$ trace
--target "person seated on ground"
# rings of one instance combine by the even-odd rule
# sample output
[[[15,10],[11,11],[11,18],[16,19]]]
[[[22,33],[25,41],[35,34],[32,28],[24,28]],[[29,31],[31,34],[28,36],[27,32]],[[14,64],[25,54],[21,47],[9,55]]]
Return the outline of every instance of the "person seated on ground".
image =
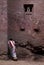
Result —
[[[12,37],[10,40],[9,38],[8,45],[8,54],[9,58],[14,59],[12,60],[17,60],[16,49],[15,45],[15,41],[13,41]]]

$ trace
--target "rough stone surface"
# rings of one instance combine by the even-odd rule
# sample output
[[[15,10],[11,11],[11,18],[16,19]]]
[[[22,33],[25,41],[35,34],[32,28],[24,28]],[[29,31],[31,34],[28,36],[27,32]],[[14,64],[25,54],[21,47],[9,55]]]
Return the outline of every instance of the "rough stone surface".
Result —
[[[16,41],[18,41],[19,43],[23,42],[21,43],[26,43],[28,41],[32,41],[30,42],[34,45],[38,45],[36,46],[40,45],[44,45],[44,0],[10,0],[12,1],[8,0],[0,0],[0,53],[4,52],[4,54],[6,50],[7,52],[7,35],[9,40],[10,36],[11,37]],[[30,13],[26,13],[24,10],[24,4],[33,4],[33,9],[31,13],[31,16]],[[19,48],[19,51],[17,48],[17,51],[23,52]],[[38,31],[40,32],[35,31],[34,29],[40,30]],[[22,29],[26,29],[24,31],[20,30]],[[26,48],[24,51],[26,50],[26,52],[27,52]],[[8,15],[8,20],[7,18]]]
[[[37,45],[38,46],[38,45],[44,45],[44,1],[43,0],[11,0],[12,1],[8,0],[8,38],[12,37],[15,41],[18,41],[20,43],[21,41],[22,43],[26,43],[27,41],[31,41],[31,42],[33,45]],[[31,13],[31,16],[30,13],[27,13],[24,11],[24,4],[33,4],[33,9]],[[25,53],[23,51],[27,50],[25,49],[25,50],[23,48],[21,48],[20,47],[17,49],[18,54],[20,56],[20,55],[24,55],[22,53]],[[37,33],[34,29],[40,30]],[[23,31],[21,29],[26,29]],[[30,51],[28,52],[29,53]],[[24,50],[22,51],[22,50]],[[19,48],[20,48],[20,49]],[[29,55],[30,55],[30,54]]]
[[[7,51],[7,0],[0,0],[0,54],[8,52]]]
[[[30,40],[30,39],[34,41],[32,42],[33,44],[37,44],[36,42],[37,41],[39,45],[42,44],[44,45],[44,1],[43,0],[41,1],[41,0],[38,0],[36,1],[36,0],[29,0],[27,1],[27,0],[24,1],[24,0],[16,0],[16,1],[15,0],[12,0],[10,1],[10,0],[8,0],[8,38],[12,37],[14,40],[22,41],[22,42],[24,41],[24,42],[28,40]],[[24,11],[24,4],[33,4],[33,10],[32,10],[32,14],[31,15],[29,14],[29,15],[28,14],[26,15],[26,12]],[[39,32],[34,31],[34,29],[39,29]],[[25,31],[21,31],[20,29],[24,28],[25,29]],[[11,32],[11,31],[13,31]],[[31,38],[30,37],[31,37]],[[33,39],[34,39],[34,40]],[[34,43],[35,42],[35,43]]]

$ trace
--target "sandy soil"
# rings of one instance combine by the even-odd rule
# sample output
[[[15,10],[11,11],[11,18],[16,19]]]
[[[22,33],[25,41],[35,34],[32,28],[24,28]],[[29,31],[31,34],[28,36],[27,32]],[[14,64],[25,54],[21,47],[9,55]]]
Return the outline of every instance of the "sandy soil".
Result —
[[[16,61],[10,60],[0,60],[0,65],[44,65],[44,62],[39,61],[35,61],[25,60],[20,60]]]
[[[14,61],[7,58],[7,56],[1,56],[0,59],[0,65],[44,65],[44,57],[40,58],[35,60],[34,57],[30,58],[32,57],[28,58],[24,59],[25,58],[21,59],[21,57],[19,60],[19,57],[17,61]]]

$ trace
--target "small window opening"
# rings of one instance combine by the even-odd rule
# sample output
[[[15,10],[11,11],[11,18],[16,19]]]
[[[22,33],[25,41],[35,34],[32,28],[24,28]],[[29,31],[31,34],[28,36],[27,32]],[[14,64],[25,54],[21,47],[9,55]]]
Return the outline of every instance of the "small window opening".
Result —
[[[24,11],[27,12],[32,12],[33,4],[24,4]]]

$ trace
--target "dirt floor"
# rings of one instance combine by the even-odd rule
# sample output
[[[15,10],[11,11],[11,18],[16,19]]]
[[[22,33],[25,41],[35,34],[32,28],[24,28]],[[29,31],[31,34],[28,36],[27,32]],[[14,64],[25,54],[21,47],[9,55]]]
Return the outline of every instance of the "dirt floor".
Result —
[[[7,61],[3,60],[0,60],[0,65],[44,65],[44,62],[39,62],[41,61],[37,62],[37,60],[35,63],[35,61],[23,60],[14,61],[10,60],[5,60]]]
[[[0,65],[44,65],[44,57],[37,59],[33,57],[27,58],[22,58],[24,59],[20,58],[19,60],[19,57],[17,61],[14,61],[9,59],[5,56],[1,56],[0,59]]]

